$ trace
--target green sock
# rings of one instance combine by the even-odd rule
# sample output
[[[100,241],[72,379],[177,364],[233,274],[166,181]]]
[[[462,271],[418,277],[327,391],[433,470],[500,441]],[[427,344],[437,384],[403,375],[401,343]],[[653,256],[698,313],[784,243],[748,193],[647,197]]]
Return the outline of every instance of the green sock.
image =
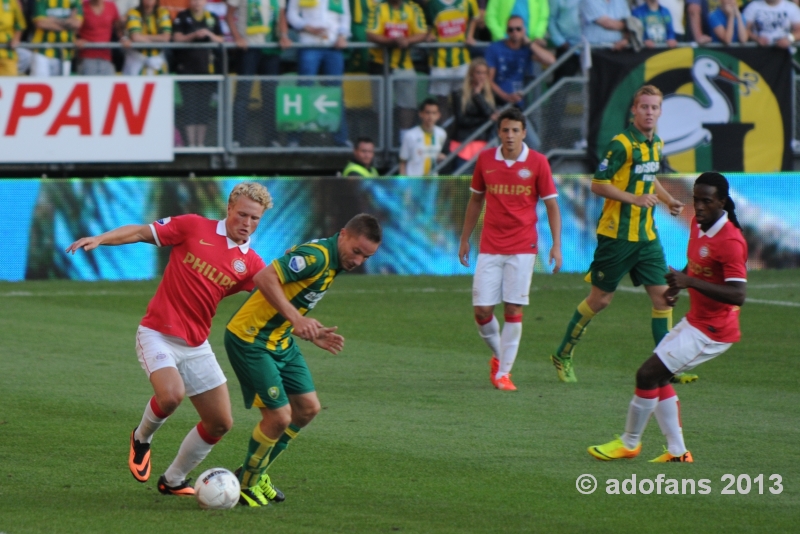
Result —
[[[290,424],[274,446],[270,452],[269,458],[266,466],[269,467],[281,453],[285,450],[292,439],[296,438],[301,429],[294,424]]]
[[[671,308],[667,310],[661,310],[651,309],[651,325],[653,338],[656,346],[660,343],[663,338],[672,329],[672,310]]]
[[[261,476],[266,469],[271,452],[277,442],[263,434],[258,423],[256,424],[249,442],[248,452],[245,458],[242,469],[239,476],[242,488],[249,488],[258,484]]]
[[[557,355],[564,357],[565,356],[571,357],[575,346],[578,342],[585,331],[589,323],[596,314],[591,309],[584,299],[578,306],[570,321],[564,337],[557,350]]]

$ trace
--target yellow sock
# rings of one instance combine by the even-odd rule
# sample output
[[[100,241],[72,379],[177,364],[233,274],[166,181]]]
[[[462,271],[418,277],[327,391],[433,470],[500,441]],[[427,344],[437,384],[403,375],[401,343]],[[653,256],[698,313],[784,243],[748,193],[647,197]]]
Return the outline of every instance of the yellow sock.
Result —
[[[248,488],[257,485],[260,478],[267,466],[270,452],[278,440],[272,439],[265,435],[261,430],[259,424],[256,424],[251,436],[247,453],[240,476],[240,480],[242,488]]]

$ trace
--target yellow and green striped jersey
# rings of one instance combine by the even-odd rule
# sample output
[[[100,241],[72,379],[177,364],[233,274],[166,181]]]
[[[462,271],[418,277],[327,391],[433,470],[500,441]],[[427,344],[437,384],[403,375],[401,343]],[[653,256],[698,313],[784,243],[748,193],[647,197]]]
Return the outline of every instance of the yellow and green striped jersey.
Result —
[[[341,271],[338,253],[338,233],[329,238],[317,240],[295,247],[281,258],[273,260],[272,265],[276,271],[282,285],[285,296],[302,315],[306,315],[323,297],[332,284],[335,277]],[[282,351],[290,346],[293,327],[264,297],[260,291],[256,288],[227,324],[228,330],[242,340],[251,343],[257,343],[272,351]]]
[[[619,189],[635,195],[648,194],[655,194],[655,180],[661,164],[663,148],[663,142],[655,133],[651,142],[636,127],[632,125],[612,139],[593,179],[593,183],[610,184]],[[631,241],[651,241],[657,239],[657,233],[653,218],[653,208],[644,208],[606,198],[597,229],[597,234],[616,239]]]
[[[476,0],[429,0],[427,5],[429,17],[438,42],[447,43],[460,43],[466,41],[466,34],[469,21],[478,15],[478,8]],[[434,51],[430,56],[430,66],[440,68],[455,67],[470,63],[470,56],[467,48],[442,48]]]
[[[81,0],[36,0],[34,8],[34,13],[33,20],[47,18],[51,17],[63,21],[71,17],[74,11],[75,15],[81,20],[83,20],[83,10]],[[44,30],[37,28],[31,40],[34,43],[71,43],[74,39],[74,32],[66,30],[58,31]],[[71,59],[73,55],[72,50],[63,50],[63,55],[59,56],[58,52],[54,49],[39,50],[37,51],[51,58],[62,57],[65,59]]]
[[[366,26],[370,11],[373,9],[377,2],[376,0],[350,0],[351,18],[352,25],[362,25]]]
[[[7,44],[10,43],[15,32],[26,29],[25,18],[19,3],[17,0],[0,0],[0,59],[14,59],[16,56],[13,50],[9,49]]]
[[[127,17],[126,30],[128,34],[140,33],[145,35],[172,34],[172,23],[170,11],[160,6],[157,11],[146,17],[143,16],[139,9],[135,8],[128,11]],[[154,48],[149,50],[137,50],[147,56],[156,56],[162,51]]]
[[[370,12],[367,31],[390,38],[407,37],[428,32],[422,11],[418,4],[410,1],[404,0],[397,9],[387,2],[378,3]],[[390,52],[390,68],[414,69],[410,49],[393,48]],[[383,64],[383,48],[374,48],[369,50],[373,61],[379,64]]]

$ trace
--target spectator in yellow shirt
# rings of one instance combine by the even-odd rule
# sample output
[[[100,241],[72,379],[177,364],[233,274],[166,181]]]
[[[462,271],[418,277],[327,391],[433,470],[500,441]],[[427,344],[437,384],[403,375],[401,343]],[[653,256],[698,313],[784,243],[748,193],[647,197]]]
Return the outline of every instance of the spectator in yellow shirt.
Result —
[[[25,20],[20,6],[17,0],[2,0],[0,3],[0,76],[14,76],[18,75],[16,49],[20,41],[22,32],[26,27]]]

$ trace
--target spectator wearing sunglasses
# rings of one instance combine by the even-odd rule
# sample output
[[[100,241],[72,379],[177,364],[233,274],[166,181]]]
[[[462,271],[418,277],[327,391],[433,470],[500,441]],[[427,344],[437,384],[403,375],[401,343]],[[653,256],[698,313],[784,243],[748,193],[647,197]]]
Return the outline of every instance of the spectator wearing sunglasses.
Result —
[[[525,105],[523,90],[527,82],[533,81],[533,73],[534,59],[546,65],[552,65],[555,61],[554,55],[535,41],[526,42],[524,22],[521,17],[513,16],[507,21],[507,39],[492,43],[486,51],[485,57],[489,70],[489,77],[498,105],[512,104],[524,109]],[[531,148],[538,150],[541,144],[533,125],[527,120],[525,143]]]

